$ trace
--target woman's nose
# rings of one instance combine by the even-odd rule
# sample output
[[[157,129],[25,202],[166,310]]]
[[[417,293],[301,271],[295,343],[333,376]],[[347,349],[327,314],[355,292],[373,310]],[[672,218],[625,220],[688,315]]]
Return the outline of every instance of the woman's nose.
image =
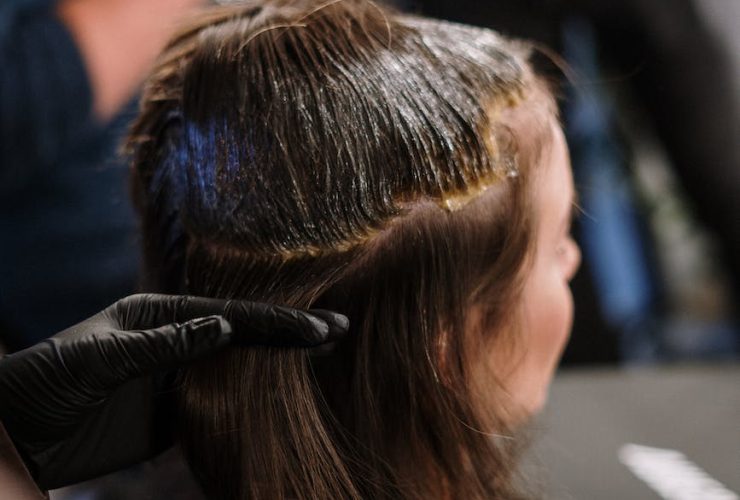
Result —
[[[566,262],[565,264],[566,280],[571,281],[575,275],[580,266],[582,258],[581,250],[579,246],[573,238],[569,237],[566,243]]]

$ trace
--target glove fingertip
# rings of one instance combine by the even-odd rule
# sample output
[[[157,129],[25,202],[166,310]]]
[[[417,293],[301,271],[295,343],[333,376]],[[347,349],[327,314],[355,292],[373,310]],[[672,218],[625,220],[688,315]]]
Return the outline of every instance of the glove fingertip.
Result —
[[[331,311],[320,309],[312,309],[307,312],[311,315],[319,318],[326,322],[329,328],[327,339],[327,341],[334,341],[340,339],[348,332],[349,326],[349,319],[344,315]]]
[[[290,347],[309,347],[321,344],[328,340],[330,333],[330,327],[328,323],[321,318],[299,310],[284,308],[275,308],[274,311],[277,315],[273,328],[269,335],[270,340],[268,344]]]
[[[330,332],[330,327],[328,323],[319,317],[308,314],[304,314],[303,317],[308,321],[310,332],[306,332],[306,340],[312,344],[316,343],[316,344],[325,342],[329,338]]]

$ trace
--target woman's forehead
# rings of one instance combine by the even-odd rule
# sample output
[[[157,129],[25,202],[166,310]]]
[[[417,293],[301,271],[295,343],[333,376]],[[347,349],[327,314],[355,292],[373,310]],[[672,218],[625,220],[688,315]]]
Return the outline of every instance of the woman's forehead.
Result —
[[[563,132],[559,125],[553,123],[553,137],[551,145],[542,155],[534,180],[535,203],[539,208],[540,217],[547,220],[547,224],[550,225],[558,220],[569,217],[571,207],[575,200],[575,192],[567,144]]]

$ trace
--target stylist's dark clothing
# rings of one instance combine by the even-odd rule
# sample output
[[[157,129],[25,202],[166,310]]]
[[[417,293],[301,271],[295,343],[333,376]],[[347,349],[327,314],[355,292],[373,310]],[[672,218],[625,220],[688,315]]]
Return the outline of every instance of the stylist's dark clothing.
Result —
[[[123,119],[104,127],[94,122],[91,111],[92,101],[91,89],[83,62],[71,35],[54,14],[53,2],[46,0],[3,0],[0,4],[0,339],[11,351],[33,344],[55,331],[81,320],[122,296],[132,292],[137,271],[136,257],[138,252],[133,229],[133,215],[128,203],[126,168],[112,160],[117,140],[124,128]]]

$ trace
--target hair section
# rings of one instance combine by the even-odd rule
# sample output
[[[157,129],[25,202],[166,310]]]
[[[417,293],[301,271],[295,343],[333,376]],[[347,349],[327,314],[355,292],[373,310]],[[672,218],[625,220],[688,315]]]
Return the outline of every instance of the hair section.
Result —
[[[507,433],[506,412],[494,381],[482,385],[480,368],[489,342],[513,328],[521,275],[532,241],[532,216],[528,199],[530,174],[547,139],[554,112],[550,95],[530,71],[527,46],[482,29],[402,15],[368,1],[346,0],[337,2],[273,1],[210,9],[171,42],[151,76],[127,146],[133,161],[133,193],[143,219],[147,287],[153,290],[275,302],[296,307],[327,307],[350,317],[350,334],[329,354],[316,358],[301,350],[236,349],[187,370],[182,393],[181,444],[196,476],[212,498],[513,498],[511,448],[517,441],[492,437],[492,433]],[[483,310],[482,320],[471,326],[471,309]]]

